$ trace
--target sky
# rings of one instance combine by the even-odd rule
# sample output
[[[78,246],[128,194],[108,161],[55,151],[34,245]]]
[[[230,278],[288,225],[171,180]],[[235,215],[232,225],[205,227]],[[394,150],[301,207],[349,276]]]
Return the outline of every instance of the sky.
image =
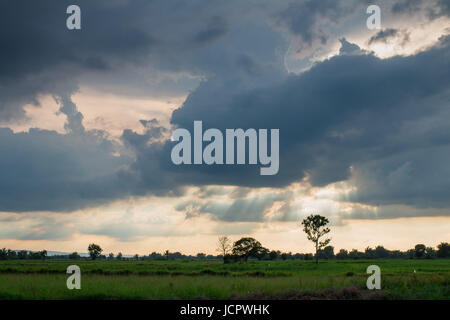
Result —
[[[297,252],[313,252],[313,247],[299,225],[303,218],[313,213],[330,218],[332,243],[335,248],[360,249],[381,244],[390,249],[408,249],[421,242],[431,247],[450,239],[450,4],[444,0],[413,0],[379,1],[357,0],[281,0],[179,1],[175,0],[43,1],[5,0],[0,3],[0,197],[0,247],[15,249],[86,252],[89,242],[99,243],[106,253],[145,254],[167,250],[190,254],[215,252],[218,236],[227,235],[235,241],[244,236],[256,237],[268,249]],[[176,128],[192,129],[195,120],[201,120],[204,128],[279,129],[279,173],[261,177],[258,165],[173,165],[170,155],[175,142],[169,138]],[[81,30],[68,30],[66,8],[73,3],[81,8]],[[381,29],[367,28],[367,7],[373,3],[381,8]]]

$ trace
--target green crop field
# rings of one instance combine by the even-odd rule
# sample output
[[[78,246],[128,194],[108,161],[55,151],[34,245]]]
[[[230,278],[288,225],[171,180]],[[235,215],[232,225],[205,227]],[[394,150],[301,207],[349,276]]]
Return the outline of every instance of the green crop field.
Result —
[[[50,260],[44,261],[12,260],[0,262],[0,299],[450,299],[450,259],[420,260],[385,259],[372,260],[335,260],[321,261],[318,266],[312,261],[295,260],[279,261],[251,261],[247,263],[238,263],[224,264],[219,260],[127,261],[84,261]],[[81,290],[69,290],[66,286],[67,277],[66,268],[74,264],[81,268]],[[369,276],[366,272],[367,267],[374,264],[381,268],[381,290],[367,290],[366,281]]]

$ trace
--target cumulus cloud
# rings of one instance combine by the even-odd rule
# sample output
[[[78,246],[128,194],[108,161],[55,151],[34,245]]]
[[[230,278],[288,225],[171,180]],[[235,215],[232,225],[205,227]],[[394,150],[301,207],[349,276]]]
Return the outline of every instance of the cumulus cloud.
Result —
[[[258,176],[252,168],[235,169],[239,174],[232,175],[230,168],[193,167],[183,168],[183,172],[192,171],[196,173],[188,177],[197,183],[207,183],[213,179],[215,183],[236,184],[247,186],[281,186],[307,177],[315,185],[322,185],[350,178],[350,167],[373,157],[378,158],[394,152],[399,152],[405,148],[415,148],[405,134],[403,141],[392,140],[396,138],[403,123],[418,122],[433,114],[437,116],[446,109],[446,95],[449,78],[447,70],[448,62],[448,40],[443,38],[440,44],[426,52],[408,57],[397,57],[383,60],[371,55],[340,55],[318,64],[310,70],[297,76],[290,76],[283,82],[271,87],[265,87],[242,93],[217,84],[214,80],[199,87],[172,116],[172,124],[190,129],[194,120],[202,119],[205,127],[224,128],[280,128],[281,137],[280,154],[281,167],[278,175],[266,179]],[[441,134],[429,126],[430,134]],[[395,141],[398,148],[388,148]],[[213,99],[215,108],[211,110],[210,103]]]

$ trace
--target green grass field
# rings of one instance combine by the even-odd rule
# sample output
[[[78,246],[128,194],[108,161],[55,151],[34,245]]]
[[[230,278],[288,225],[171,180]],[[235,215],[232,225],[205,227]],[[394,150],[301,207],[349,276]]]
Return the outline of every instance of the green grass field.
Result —
[[[380,259],[378,260],[337,260],[321,261],[317,267],[313,261],[292,260],[286,261],[252,261],[225,265],[220,261],[190,261],[186,260],[164,261],[37,261],[21,260],[0,262],[0,299],[450,299],[450,259],[426,260]],[[370,291],[366,287],[366,268],[373,263],[381,268],[381,290]],[[73,263],[81,268],[81,290],[67,290],[66,283],[68,276],[65,272],[67,267]]]

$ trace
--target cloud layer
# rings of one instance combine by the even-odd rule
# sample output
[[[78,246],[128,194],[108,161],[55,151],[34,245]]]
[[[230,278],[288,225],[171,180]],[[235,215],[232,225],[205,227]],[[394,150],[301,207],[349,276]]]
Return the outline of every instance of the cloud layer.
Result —
[[[271,1],[212,3],[198,0],[187,3],[168,1],[78,1],[82,11],[82,30],[78,33],[65,30],[65,12],[68,2],[27,2],[23,10],[19,10],[19,1],[4,1],[0,6],[0,20],[10,27],[0,29],[0,38],[4,44],[0,53],[0,117],[1,121],[21,121],[26,115],[23,105],[37,102],[38,95],[47,94],[54,96],[67,120],[64,134],[36,128],[26,132],[14,132],[8,128],[0,128],[0,211],[69,211],[96,206],[127,197],[152,195],[177,197],[184,194],[189,186],[230,185],[251,189],[263,188],[284,188],[301,181],[313,187],[323,187],[336,182],[345,182],[354,187],[341,201],[381,206],[407,206],[421,209],[432,208],[435,215],[443,215],[442,209],[449,208],[450,173],[448,166],[450,159],[450,90],[450,37],[444,36],[434,45],[412,55],[383,59],[342,38],[340,54],[315,63],[302,73],[290,73],[284,64],[291,37],[299,37],[304,48],[337,40],[328,26],[343,23],[366,5],[366,1],[338,2],[297,1],[275,4]],[[70,98],[81,85],[108,90],[117,90],[126,95],[177,95],[191,88],[186,101],[171,115],[171,126],[192,129],[194,120],[202,120],[205,128],[280,128],[280,172],[275,176],[259,176],[259,166],[174,166],[169,159],[172,142],[166,140],[171,130],[150,119],[141,119],[142,131],[124,130],[119,142],[114,140],[104,131],[85,130],[82,116]],[[192,201],[179,206],[180,212],[194,206],[193,214],[210,214],[222,221],[261,222],[274,203],[281,202],[281,220],[289,219],[289,195],[274,194],[264,197],[256,195],[222,203],[215,201]],[[398,16],[411,12],[423,12],[430,20],[449,16],[446,1],[401,1],[386,9]],[[382,43],[391,38],[408,34],[407,30],[387,28],[370,36],[366,41]],[[159,80],[152,83],[142,82],[138,70],[144,70]],[[392,216],[401,215],[397,210],[390,210]]]

